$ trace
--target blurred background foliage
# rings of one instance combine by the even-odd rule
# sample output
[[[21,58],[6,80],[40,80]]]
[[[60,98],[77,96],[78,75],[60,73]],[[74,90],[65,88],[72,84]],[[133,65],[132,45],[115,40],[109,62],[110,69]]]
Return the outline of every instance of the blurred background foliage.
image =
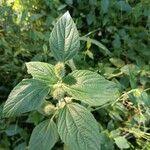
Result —
[[[49,48],[49,39],[50,33],[58,17],[68,10],[76,23],[81,39],[81,48],[78,55],[73,59],[77,69],[89,69],[98,72],[106,78],[117,83],[121,93],[120,97],[114,104],[100,108],[92,108],[93,113],[100,124],[101,133],[100,138],[103,150],[124,149],[137,149],[150,150],[150,73],[150,0],[1,0],[0,3],[0,150],[22,150],[26,149],[31,132],[34,126],[40,122],[43,118],[40,114],[36,112],[28,113],[18,118],[6,119],[2,118],[2,110],[3,104],[6,100],[9,93],[16,84],[28,76],[26,72],[25,62],[32,61],[39,61],[55,63],[54,59]],[[58,142],[53,150],[63,149],[62,143]]]

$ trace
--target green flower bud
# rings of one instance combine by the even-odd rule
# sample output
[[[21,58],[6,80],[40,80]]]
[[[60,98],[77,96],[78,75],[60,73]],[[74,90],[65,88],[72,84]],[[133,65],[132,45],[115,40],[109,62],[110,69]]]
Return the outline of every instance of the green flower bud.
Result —
[[[62,108],[67,104],[63,101],[59,103],[59,108]]]
[[[44,107],[44,111],[46,115],[49,115],[54,113],[56,109],[54,105],[50,104],[49,104]]]
[[[65,75],[65,67],[64,63],[60,62],[56,64],[55,67],[55,73],[58,78],[63,78]]]
[[[65,93],[65,91],[60,87],[57,88],[53,91],[52,95],[54,99],[60,100],[64,97]]]
[[[65,97],[65,101],[68,103],[70,103],[72,101],[72,97]]]
[[[45,101],[42,105],[38,110],[39,112],[45,115],[49,115],[53,114],[56,110],[56,108],[53,104],[48,101]]]

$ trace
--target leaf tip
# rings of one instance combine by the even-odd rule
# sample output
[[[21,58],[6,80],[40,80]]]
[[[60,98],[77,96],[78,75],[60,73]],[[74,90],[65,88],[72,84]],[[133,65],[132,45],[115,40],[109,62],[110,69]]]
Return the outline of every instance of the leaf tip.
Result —
[[[28,68],[30,62],[25,62],[25,66]]]
[[[67,19],[72,17],[71,16],[69,12],[70,11],[66,11],[63,16],[65,18]]]

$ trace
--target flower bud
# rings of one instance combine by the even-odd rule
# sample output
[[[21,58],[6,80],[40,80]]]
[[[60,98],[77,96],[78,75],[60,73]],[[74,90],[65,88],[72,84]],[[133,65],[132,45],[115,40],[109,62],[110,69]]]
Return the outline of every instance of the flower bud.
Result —
[[[56,109],[56,108],[53,104],[48,101],[45,101],[42,105],[38,110],[39,112],[45,115],[50,115],[54,113]]]
[[[55,89],[52,94],[53,98],[59,100],[63,98],[65,94],[65,91],[60,87],[59,87]]]
[[[56,64],[55,67],[55,73],[58,78],[63,78],[65,75],[65,67],[64,63],[60,62]]]
[[[63,101],[59,101],[58,106],[60,108],[62,108],[67,104]]]
[[[49,115],[54,113],[56,109],[54,105],[50,104],[49,104],[44,107],[44,111],[46,115]]]

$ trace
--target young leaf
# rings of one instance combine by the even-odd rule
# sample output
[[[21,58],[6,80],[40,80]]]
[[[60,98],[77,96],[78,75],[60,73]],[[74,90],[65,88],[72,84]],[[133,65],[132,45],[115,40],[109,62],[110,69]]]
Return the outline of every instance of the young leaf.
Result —
[[[52,149],[53,145],[54,146],[58,139],[58,136],[57,127],[54,121],[50,120],[46,120],[42,122],[37,126],[35,127],[31,135],[31,137],[29,143],[29,150],[48,150]]]
[[[120,137],[116,137],[115,140],[116,145],[121,149],[128,149],[130,147],[127,140],[126,139],[126,138],[119,136]]]
[[[58,20],[58,21],[54,27],[54,29],[52,30],[49,42],[50,42],[50,48],[56,60],[59,61],[63,62],[68,60],[72,58],[76,54],[78,49],[79,49],[80,45],[78,32],[76,26],[73,21],[68,11]]]
[[[50,64],[42,62],[29,62],[27,63],[26,64],[28,73],[32,75],[33,77],[33,78],[45,81],[50,83],[51,84],[55,84],[57,81],[58,80],[55,74],[54,70],[54,66]]]
[[[61,138],[64,143],[69,146],[71,150],[100,150],[99,132],[98,125],[94,117],[93,116],[87,109],[80,105],[76,103],[71,103],[69,104],[68,104],[60,111],[58,121],[58,131]]]
[[[78,70],[74,71],[70,74],[64,79],[64,88],[68,94],[72,96],[74,99],[82,101],[92,106],[99,106],[111,101],[115,100],[118,96],[118,91],[115,84],[112,82],[105,79],[97,73],[85,70]]]
[[[25,79],[27,80],[22,80],[11,92],[5,104],[3,110],[3,114],[4,112],[5,117],[17,116],[21,114],[19,113],[23,113],[28,112],[34,110],[39,107],[42,103],[44,99],[49,92],[49,87],[44,83],[38,80],[34,79]]]
[[[122,59],[113,57],[108,60],[115,66],[119,68],[123,67],[124,65],[125,67],[125,63]]]
[[[88,41],[95,45],[99,47],[102,53],[105,55],[111,56],[112,54],[102,43],[94,39],[92,39],[88,37],[83,36],[79,38],[81,39],[80,40],[84,41]]]

